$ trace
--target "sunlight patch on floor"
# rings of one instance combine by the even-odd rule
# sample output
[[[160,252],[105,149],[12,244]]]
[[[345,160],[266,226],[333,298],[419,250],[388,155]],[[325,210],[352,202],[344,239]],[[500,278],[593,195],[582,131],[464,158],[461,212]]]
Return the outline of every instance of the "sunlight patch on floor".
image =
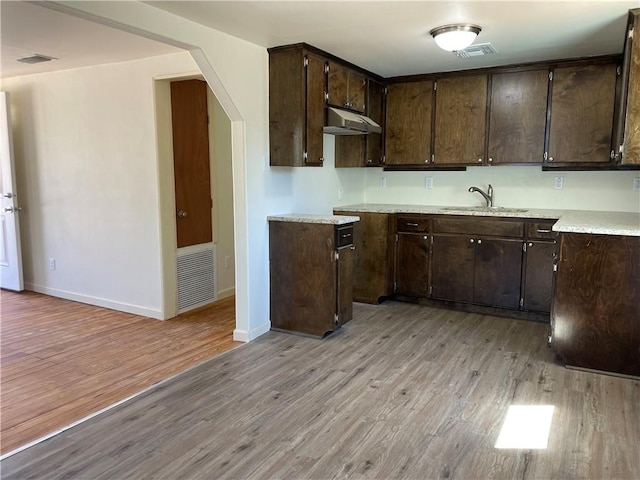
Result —
[[[508,409],[504,422],[494,448],[503,449],[546,449],[547,447],[554,407],[553,405],[511,405]]]

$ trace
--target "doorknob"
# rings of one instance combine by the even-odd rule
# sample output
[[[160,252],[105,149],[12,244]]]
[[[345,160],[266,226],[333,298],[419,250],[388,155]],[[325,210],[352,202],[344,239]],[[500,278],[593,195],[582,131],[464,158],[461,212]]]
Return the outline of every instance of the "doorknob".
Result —
[[[177,214],[178,218],[186,218],[188,215],[186,211],[180,210],[179,210]]]
[[[8,213],[12,213],[20,211],[22,211],[22,207],[14,207],[11,206],[3,208],[5,209],[3,210]]]

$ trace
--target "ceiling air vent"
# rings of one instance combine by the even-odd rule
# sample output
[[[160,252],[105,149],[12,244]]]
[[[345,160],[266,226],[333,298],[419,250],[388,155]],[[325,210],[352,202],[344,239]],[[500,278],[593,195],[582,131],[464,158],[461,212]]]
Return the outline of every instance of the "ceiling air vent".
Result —
[[[493,54],[498,54],[497,50],[489,43],[485,43],[483,44],[475,44],[468,47],[464,49],[455,52],[458,57],[463,58],[469,58],[488,55]]]
[[[34,54],[36,55],[25,57],[17,59],[18,62],[29,64],[34,64],[46,62],[53,60],[57,60],[56,58],[38,54]]]

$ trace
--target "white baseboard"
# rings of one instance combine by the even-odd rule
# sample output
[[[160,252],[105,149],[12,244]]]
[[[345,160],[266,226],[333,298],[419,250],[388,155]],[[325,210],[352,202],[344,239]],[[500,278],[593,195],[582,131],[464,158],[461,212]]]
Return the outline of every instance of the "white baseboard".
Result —
[[[260,327],[255,328],[248,332],[244,330],[235,329],[233,333],[233,339],[236,341],[247,342],[251,341],[268,332],[271,326],[270,322],[266,322],[259,326]]]
[[[235,295],[235,287],[232,287],[224,289],[218,291],[217,294],[217,298],[218,300]]]
[[[25,289],[39,293],[96,306],[133,314],[152,318],[160,320],[164,320],[163,312],[143,307],[110,300],[67,291],[30,283],[25,283]]]

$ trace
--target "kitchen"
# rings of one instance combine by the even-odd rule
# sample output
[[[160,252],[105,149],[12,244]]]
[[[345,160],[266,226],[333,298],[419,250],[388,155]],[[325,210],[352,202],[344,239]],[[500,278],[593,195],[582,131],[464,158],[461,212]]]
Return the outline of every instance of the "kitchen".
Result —
[[[122,5],[117,10],[105,6],[84,4],[79,7],[83,12],[108,18],[115,22],[131,25],[146,31],[178,39],[192,45],[202,45],[205,56],[203,71],[212,84],[224,84],[230,98],[234,99],[239,115],[230,107],[237,134],[246,135],[246,145],[235,146],[234,176],[239,187],[234,189],[236,197],[239,269],[239,315],[237,333],[245,340],[252,340],[269,329],[268,309],[267,227],[265,217],[286,212],[301,212],[327,214],[335,207],[363,203],[380,203],[472,206],[481,204],[481,199],[467,190],[472,184],[484,188],[490,183],[494,186],[496,205],[517,208],[559,208],[638,212],[638,194],[633,191],[631,172],[562,172],[563,189],[554,189],[556,172],[542,172],[538,166],[470,167],[466,172],[386,172],[378,168],[338,170],[334,168],[335,137],[324,135],[323,140],[326,155],[324,168],[302,169],[268,167],[267,106],[266,102],[268,59],[264,49],[217,34],[202,26],[160,13],[150,5]],[[160,27],[151,19],[170,18],[170,22]],[[427,190],[425,177],[433,178],[433,188]],[[229,58],[229,50],[234,51],[234,59]],[[209,61],[215,68],[205,68]]]

